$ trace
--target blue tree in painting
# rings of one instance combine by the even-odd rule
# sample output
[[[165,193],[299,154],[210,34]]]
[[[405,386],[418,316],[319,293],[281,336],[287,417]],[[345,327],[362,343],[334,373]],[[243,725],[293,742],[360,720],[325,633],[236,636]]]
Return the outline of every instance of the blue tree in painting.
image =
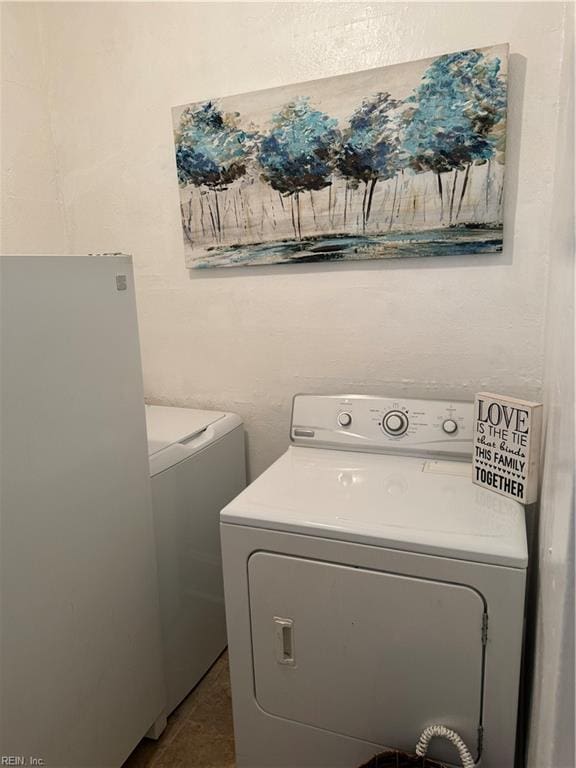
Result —
[[[223,224],[217,194],[227,189],[229,185],[246,173],[246,163],[254,155],[256,147],[256,133],[243,130],[238,126],[238,113],[223,113],[212,101],[199,105],[195,105],[183,111],[176,137],[176,159],[178,178],[181,185],[193,184],[213,191],[214,208],[210,207],[210,214],[215,238],[221,237]]]
[[[497,163],[504,164],[507,96],[506,85],[501,73],[501,63],[498,57],[491,59],[476,51],[478,57],[469,86],[470,98],[465,108],[465,113],[470,120],[477,135],[485,138],[490,144],[492,152],[479,157],[475,157],[467,165],[458,207],[457,216],[459,214],[466,189],[472,161],[477,165],[488,163],[488,168],[492,157],[495,156]],[[488,184],[486,190],[488,196]]]
[[[283,196],[290,196],[291,201],[292,223],[296,236],[302,238],[300,210],[300,193],[307,191],[321,190],[330,185],[337,142],[340,136],[335,119],[311,107],[308,98],[300,98],[285,105],[280,112],[273,115],[270,132],[261,139],[258,158],[262,171],[262,179],[268,183]],[[294,199],[296,203],[296,220],[294,216]]]
[[[500,74],[500,62],[499,58],[489,59],[479,51],[472,50],[440,57],[429,66],[415,92],[407,99],[407,103],[415,105],[406,111],[403,146],[409,157],[409,166],[417,172],[431,171],[436,174],[441,204],[441,220],[444,215],[442,174],[455,171],[450,202],[450,221],[452,216],[458,170],[466,170],[458,208],[459,212],[467,185],[471,165],[484,163],[494,155],[497,142],[495,127],[505,119],[506,99],[505,84]]]
[[[363,101],[360,107],[351,116],[348,127],[343,133],[342,141],[337,161],[337,166],[342,175],[357,187],[361,182],[365,184],[362,205],[362,222],[364,231],[370,215],[374,190],[378,181],[393,178],[401,167],[400,142],[398,132],[398,110],[401,104],[387,93],[381,92]]]

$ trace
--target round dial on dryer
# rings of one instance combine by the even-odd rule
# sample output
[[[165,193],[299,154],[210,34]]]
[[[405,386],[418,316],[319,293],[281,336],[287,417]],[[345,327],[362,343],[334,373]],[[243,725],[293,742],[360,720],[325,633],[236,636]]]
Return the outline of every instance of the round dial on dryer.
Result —
[[[382,421],[382,429],[388,434],[392,436],[399,436],[405,433],[409,425],[408,417],[402,411],[393,410],[385,414]]]
[[[447,419],[443,422],[442,427],[443,431],[448,434],[454,434],[458,429],[458,425],[456,421],[452,419]]]
[[[337,418],[338,424],[343,427],[346,427],[350,425],[352,421],[352,415],[348,412],[340,412]]]

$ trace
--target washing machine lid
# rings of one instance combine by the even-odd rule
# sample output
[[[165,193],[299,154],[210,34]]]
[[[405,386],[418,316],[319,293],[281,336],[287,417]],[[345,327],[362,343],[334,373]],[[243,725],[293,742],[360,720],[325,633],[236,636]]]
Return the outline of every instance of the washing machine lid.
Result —
[[[474,485],[471,480],[471,464],[464,462],[433,461],[416,458],[301,447],[292,447],[221,512],[223,522],[355,542],[414,552],[524,569],[528,563],[524,509],[519,503]]]
[[[145,407],[146,413],[146,423],[148,439],[148,451],[150,457],[174,444],[187,442],[197,435],[205,431],[208,427],[226,416],[223,412],[200,410],[166,406],[152,406],[148,405]]]

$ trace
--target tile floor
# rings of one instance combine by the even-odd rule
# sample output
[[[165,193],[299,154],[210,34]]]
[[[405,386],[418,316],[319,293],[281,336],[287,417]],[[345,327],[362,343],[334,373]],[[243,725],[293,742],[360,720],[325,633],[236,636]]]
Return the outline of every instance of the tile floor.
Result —
[[[124,764],[123,768],[235,768],[231,701],[227,654],[224,653],[198,685],[168,719],[167,728],[157,742],[146,739],[142,740]]]

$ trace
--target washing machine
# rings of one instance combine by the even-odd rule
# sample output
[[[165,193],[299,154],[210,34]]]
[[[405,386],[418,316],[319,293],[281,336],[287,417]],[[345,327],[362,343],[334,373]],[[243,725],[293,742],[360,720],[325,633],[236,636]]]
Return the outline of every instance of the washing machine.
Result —
[[[219,511],[245,487],[244,433],[241,420],[236,414],[173,407],[145,406],[157,557],[167,716],[199,681],[227,645],[219,528]],[[148,734],[153,737],[159,736],[161,728]]]
[[[471,483],[472,403],[378,397],[301,395],[294,397],[290,431],[291,444],[286,453],[220,513],[234,721],[238,768],[353,768],[388,746],[413,752],[419,734],[429,725],[442,724],[459,732],[481,768],[514,767],[527,559],[524,511],[521,505]],[[433,741],[429,755],[450,765],[460,764],[453,746]]]

